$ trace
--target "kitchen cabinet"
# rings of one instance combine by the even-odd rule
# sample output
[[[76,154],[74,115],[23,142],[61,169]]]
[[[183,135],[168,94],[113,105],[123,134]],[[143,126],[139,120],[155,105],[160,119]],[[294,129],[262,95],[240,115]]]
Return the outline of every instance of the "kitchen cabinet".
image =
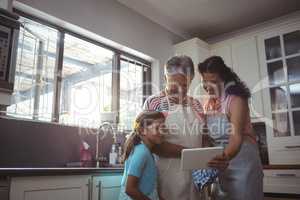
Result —
[[[121,186],[122,174],[107,174],[109,175],[97,176],[93,176],[92,179],[92,184],[93,182],[92,189],[92,200],[118,200],[120,192]]]
[[[259,35],[258,39],[259,45],[259,51],[261,67],[261,73],[263,77],[266,77],[264,83],[263,96],[264,110],[266,117],[267,132],[270,162],[272,164],[300,164],[300,120],[300,67],[300,22],[293,25],[286,25]]]
[[[247,38],[240,40],[234,41],[232,45],[232,50],[233,66],[234,70],[238,75],[246,84],[250,90],[252,95],[249,102],[250,114],[252,118],[259,117],[263,117],[263,108],[262,95],[261,88],[262,90],[259,63],[256,37]]]
[[[198,64],[210,56],[209,45],[205,42],[197,38],[193,38],[193,39],[188,40],[175,45],[174,47],[175,55],[185,55],[189,56],[193,60],[195,67],[195,75],[194,79],[193,79],[189,89],[188,94],[199,100],[204,100],[204,99],[206,92],[202,89],[201,79],[200,75],[198,71]]]
[[[209,46],[208,44],[198,39],[192,39],[175,45],[175,54],[182,54],[190,56],[196,65],[200,62],[202,62],[210,56],[215,55],[220,56],[223,58],[226,65],[234,70],[247,85],[252,93],[252,97],[249,103],[251,113],[251,117],[256,118],[263,116],[263,106],[260,80],[261,80],[257,47],[257,42],[255,37],[247,37],[246,39],[234,40],[223,42]],[[199,74],[196,66],[195,78],[192,83],[189,93],[191,96],[200,97],[200,99],[205,96],[205,92],[202,88]]]
[[[82,175],[78,175],[74,176],[49,176],[27,177],[14,177],[11,179],[10,196],[10,200],[56,200],[90,200],[90,194],[89,185],[91,182],[90,176]]]
[[[300,186],[299,188],[300,182],[300,170],[264,170],[264,193],[277,193],[296,194],[300,194]]]
[[[252,121],[264,122],[266,126],[267,143],[269,162],[270,165],[300,165],[300,60],[300,15],[298,14],[292,18],[257,27],[232,34],[234,36],[221,40],[214,42],[211,39],[208,47],[210,55],[202,54],[201,57],[196,54],[191,54],[192,48],[191,44],[185,43],[189,47],[180,48],[181,52],[187,55],[196,56],[198,61],[202,62],[206,58],[213,55],[221,56],[224,60],[226,65],[232,68],[248,86],[253,94],[250,102],[251,116]],[[281,193],[290,192],[299,194],[299,171],[283,171],[265,170],[265,176],[264,180],[265,192]]]
[[[250,114],[252,118],[260,118],[264,116],[263,111],[263,107],[261,87],[261,80],[259,64],[257,45],[256,37],[244,37],[241,39],[233,39],[216,44],[212,45],[210,52],[212,57],[214,55],[222,57],[226,65],[231,68],[236,72],[242,81],[244,81],[249,88],[251,92],[252,96],[249,102]]]
[[[218,56],[222,57],[225,63],[228,67],[233,68],[232,57],[232,48],[230,44],[223,44],[221,45],[217,45],[212,47],[210,51],[211,56]]]
[[[300,159],[299,155],[300,151],[300,85],[300,23],[299,21],[292,24],[287,23],[275,28],[266,29],[260,32],[259,30],[254,34],[246,33],[230,39],[211,45],[211,55],[217,55],[222,56],[228,66],[232,62],[232,68],[247,85],[250,89],[252,94],[250,101],[250,108],[252,120],[261,120],[266,123],[268,148],[269,154],[270,164],[300,164]]]
[[[5,180],[0,179],[0,199],[3,200],[9,200],[9,181],[4,179]]]
[[[121,182],[123,173],[121,171],[117,172],[111,171],[107,171],[103,170],[103,172],[99,173],[101,175],[74,175],[36,176],[14,177],[10,177],[10,200],[116,200],[118,199],[121,187]],[[0,183],[0,200],[9,200],[7,195],[7,199],[3,198],[8,194],[8,184],[4,185]],[[7,188],[7,191],[3,190]],[[51,168],[49,171],[51,172]]]
[[[15,72],[16,65],[17,45],[18,38],[20,26],[17,15],[7,11],[3,9],[0,12],[0,33],[1,31],[0,38],[0,78],[0,105],[4,105],[6,106],[11,104],[11,95],[13,91],[14,83],[14,79],[13,79]]]

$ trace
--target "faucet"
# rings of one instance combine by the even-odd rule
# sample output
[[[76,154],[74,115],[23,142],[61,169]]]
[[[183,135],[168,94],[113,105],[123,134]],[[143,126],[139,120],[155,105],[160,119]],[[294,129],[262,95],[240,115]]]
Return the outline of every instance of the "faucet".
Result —
[[[100,156],[99,147],[99,142],[105,138],[108,133],[112,133],[113,134],[114,144],[116,140],[116,135],[113,127],[111,123],[107,122],[103,122],[99,127],[99,128],[96,134],[96,158],[95,156],[96,162],[96,167],[99,168],[100,166],[100,161],[104,161],[102,160],[106,157]],[[101,133],[103,133],[103,134],[100,138]]]

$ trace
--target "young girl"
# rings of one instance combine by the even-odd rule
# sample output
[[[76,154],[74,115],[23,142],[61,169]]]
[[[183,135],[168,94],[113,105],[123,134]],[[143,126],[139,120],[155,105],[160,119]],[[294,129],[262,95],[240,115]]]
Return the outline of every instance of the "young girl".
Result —
[[[124,155],[125,165],[123,177],[121,185],[121,191],[120,195],[119,200],[160,200],[157,190],[157,171],[154,158],[152,154],[153,147],[158,144],[162,144],[162,137],[161,132],[164,127],[165,116],[160,112],[152,111],[144,111],[138,115],[135,121],[133,131],[127,140],[125,144],[125,148]]]

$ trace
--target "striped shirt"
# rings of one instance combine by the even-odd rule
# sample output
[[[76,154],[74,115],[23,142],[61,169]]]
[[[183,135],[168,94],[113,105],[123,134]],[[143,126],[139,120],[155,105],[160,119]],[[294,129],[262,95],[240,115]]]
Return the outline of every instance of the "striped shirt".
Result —
[[[147,98],[144,104],[143,109],[144,110],[149,110],[163,112],[166,116],[170,110],[170,105],[174,104],[168,97],[164,91],[162,91],[157,95],[153,95]],[[187,97],[185,101],[184,100],[183,106],[191,106],[192,109],[194,113],[198,120],[205,122],[205,117],[203,108],[200,102],[192,97],[188,96]]]

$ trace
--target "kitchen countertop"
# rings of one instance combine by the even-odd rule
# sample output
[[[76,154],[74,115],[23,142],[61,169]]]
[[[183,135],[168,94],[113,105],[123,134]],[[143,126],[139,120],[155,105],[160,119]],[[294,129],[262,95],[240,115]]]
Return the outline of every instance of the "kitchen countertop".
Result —
[[[265,165],[262,167],[266,170],[271,170],[273,169],[276,170],[274,169],[279,170],[283,170],[296,169],[300,169],[300,165]]]
[[[72,167],[50,168],[0,168],[0,175],[1,177],[12,176],[38,176],[59,175],[97,175],[107,173],[122,173],[124,168],[120,166],[116,166],[118,167],[99,167],[101,168],[91,167],[86,168],[84,167]],[[300,169],[300,165],[265,165],[264,168],[265,170],[272,169]]]
[[[0,176],[4,177],[8,176],[12,177],[13,176],[45,176],[52,175],[50,176],[57,175],[97,175],[107,173],[122,173],[123,171],[123,167],[114,167],[92,168],[70,168],[64,167],[66,168],[0,168]]]

